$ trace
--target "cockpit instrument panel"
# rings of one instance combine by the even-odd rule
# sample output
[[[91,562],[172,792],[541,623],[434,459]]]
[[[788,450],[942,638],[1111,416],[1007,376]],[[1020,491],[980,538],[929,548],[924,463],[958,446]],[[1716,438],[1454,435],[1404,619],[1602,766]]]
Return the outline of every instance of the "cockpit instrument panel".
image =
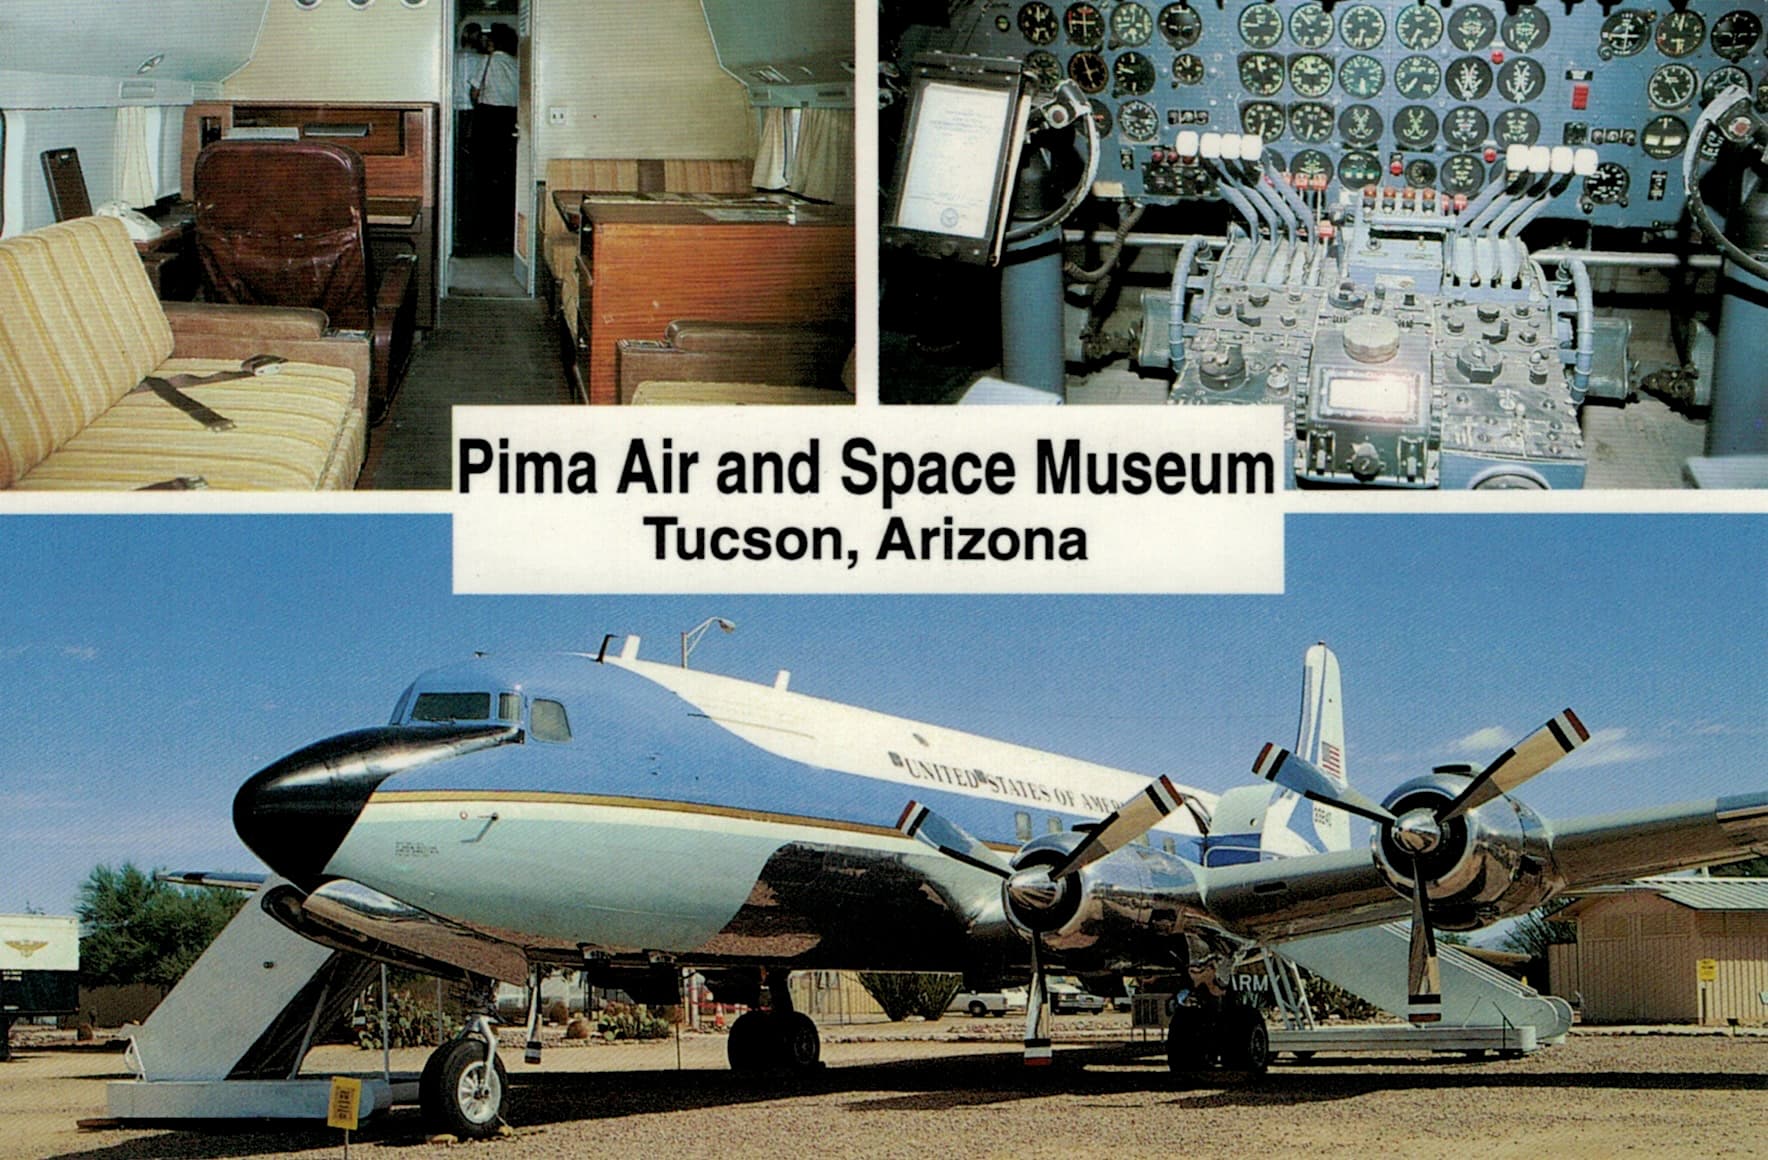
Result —
[[[1595,148],[1601,168],[1555,199],[1544,216],[1585,220],[1597,226],[1647,227],[1676,222],[1683,207],[1682,156],[1703,103],[1725,87],[1741,84],[1768,112],[1768,47],[1761,0],[1615,0],[1562,0],[1549,4],[1462,0],[1396,3],[1367,0],[1097,0],[1067,4],[1046,0],[979,0],[944,29],[917,28],[910,48],[1018,58],[1046,89],[1067,76],[1093,97],[1098,123],[1112,127],[1102,140],[1095,193],[1160,202],[1187,197],[1186,187],[1160,172],[1181,130],[1259,133],[1283,168],[1327,179],[1333,191],[1379,185],[1433,190],[1436,196],[1470,196],[1500,172],[1506,147],[1519,144]]]

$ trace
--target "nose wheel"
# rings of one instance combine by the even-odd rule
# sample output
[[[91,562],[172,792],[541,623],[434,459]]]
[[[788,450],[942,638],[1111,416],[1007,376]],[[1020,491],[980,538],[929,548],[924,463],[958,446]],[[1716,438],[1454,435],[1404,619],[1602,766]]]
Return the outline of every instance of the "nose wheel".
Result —
[[[504,1066],[494,1051],[495,1038],[485,1039],[484,1034],[492,1034],[487,1020],[476,1020],[474,1031],[445,1043],[430,1055],[420,1078],[420,1105],[426,1127],[434,1134],[449,1134],[461,1139],[485,1139],[498,1135],[508,1107],[508,1084]]]
[[[752,1073],[780,1069],[795,1073],[808,1072],[820,1067],[820,1034],[813,1020],[800,1012],[754,1010],[743,1015],[731,1026],[727,1044],[727,1055],[732,1070],[741,1073]]]
[[[1169,1069],[1178,1074],[1189,1074],[1208,1070],[1219,1065],[1223,1070],[1256,1076],[1267,1071],[1271,1054],[1269,1033],[1262,1015],[1254,1007],[1228,1000],[1215,1010],[1184,1005],[1175,1009],[1168,1027],[1167,1050]]]

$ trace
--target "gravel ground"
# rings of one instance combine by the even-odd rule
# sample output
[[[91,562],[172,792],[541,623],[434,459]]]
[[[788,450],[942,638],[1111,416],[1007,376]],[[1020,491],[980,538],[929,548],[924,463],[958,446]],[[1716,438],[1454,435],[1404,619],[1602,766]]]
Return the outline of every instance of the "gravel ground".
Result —
[[[1253,1082],[1180,1085],[1158,1058],[1123,1049],[1121,1025],[1067,1018],[1058,1021],[1058,1065],[1047,1072],[1024,1074],[1010,1025],[950,1020],[939,1026],[831,1028],[825,1038],[825,1071],[798,1082],[739,1080],[724,1069],[722,1035],[690,1035],[676,1043],[572,1045],[550,1050],[540,1068],[526,1067],[511,1053],[513,1136],[483,1144],[426,1144],[413,1111],[397,1110],[352,1138],[351,1155],[396,1160],[603,1155],[669,1157],[756,1155],[1102,1157],[1179,1152],[1190,1157],[1381,1155],[1501,1158],[1552,1156],[1768,1156],[1768,1036],[1575,1034],[1568,1043],[1513,1062],[1425,1056],[1283,1062]],[[76,1119],[104,1115],[104,1080],[126,1077],[120,1053],[23,1046],[0,1070],[0,1156],[115,1158],[341,1156],[339,1133],[321,1128],[233,1125],[202,1132],[139,1129],[79,1130]],[[373,1070],[379,1056],[346,1048],[322,1048],[308,1060],[308,1073]],[[420,1069],[424,1051],[394,1052],[394,1070]]]

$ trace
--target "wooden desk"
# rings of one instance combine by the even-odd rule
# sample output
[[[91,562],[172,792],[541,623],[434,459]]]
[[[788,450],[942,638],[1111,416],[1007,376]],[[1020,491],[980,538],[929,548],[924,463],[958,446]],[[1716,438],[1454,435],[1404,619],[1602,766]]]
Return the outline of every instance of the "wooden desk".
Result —
[[[163,301],[188,301],[194,298],[202,283],[195,250],[192,223],[188,218],[176,217],[161,221],[162,233],[152,240],[134,242],[157,298]]]
[[[670,321],[689,318],[754,322],[851,322],[854,316],[854,229],[850,210],[809,205],[759,207],[715,196],[674,195],[668,200],[617,195],[583,198],[579,264],[582,376],[590,404],[617,402],[616,343],[621,338],[661,339]]]

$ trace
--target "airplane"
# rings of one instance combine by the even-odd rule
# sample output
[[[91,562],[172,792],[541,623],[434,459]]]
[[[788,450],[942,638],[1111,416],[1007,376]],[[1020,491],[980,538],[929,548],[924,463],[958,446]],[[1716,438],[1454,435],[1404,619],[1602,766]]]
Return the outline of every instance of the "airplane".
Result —
[[[1348,783],[1339,661],[1323,642],[1306,650],[1301,720],[1294,749],[1264,745],[1251,768],[1264,779],[1220,793],[793,692],[786,671],[769,686],[639,658],[636,636],[614,653],[611,634],[596,652],[507,657],[487,654],[420,674],[399,697],[389,723],[321,739],[270,764],[243,783],[232,806],[236,832],[273,872],[258,904],[286,927],[317,943],[448,978],[534,983],[539,965],[568,964],[644,1003],[678,1003],[683,970],[703,972],[717,1000],[752,1007],[730,1027],[727,1054],[734,1071],[807,1070],[820,1062],[817,1027],[791,1004],[787,974],[799,969],[960,972],[973,983],[1028,977],[1025,1064],[1050,1063],[1049,973],[1188,975],[1167,1036],[1171,1068],[1262,1072],[1271,1051],[1263,1019],[1226,984],[1236,964],[1274,942],[1410,919],[1410,1018],[1428,1024],[1442,1003],[1434,931],[1472,929],[1532,910],[1567,890],[1745,857],[1768,848],[1768,790],[1549,822],[1509,795],[1590,738],[1568,709],[1481,768],[1442,765],[1371,799]],[[427,1119],[465,1137],[491,1135],[504,1115],[508,1086],[488,1016],[431,1055],[419,1087]],[[1369,844],[1351,842],[1350,815],[1372,822]],[[529,1002],[530,1059],[536,1050],[537,1006]]]

